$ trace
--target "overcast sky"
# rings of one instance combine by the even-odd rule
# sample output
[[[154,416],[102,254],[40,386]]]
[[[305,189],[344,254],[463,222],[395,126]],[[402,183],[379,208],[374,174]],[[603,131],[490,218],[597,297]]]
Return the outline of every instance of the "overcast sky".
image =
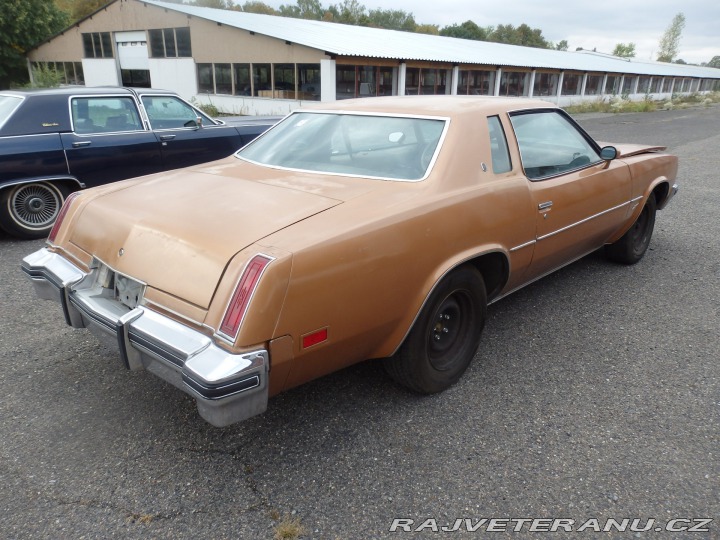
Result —
[[[512,24],[516,26],[525,23],[532,27],[541,29],[545,38],[556,43],[564,39],[568,41],[570,51],[579,47],[611,53],[617,43],[636,43],[637,60],[655,60],[660,39],[677,12],[683,12],[686,18],[686,25],[682,35],[678,57],[690,63],[707,62],[720,53],[720,0],[576,0],[572,2],[547,0],[439,0],[434,2],[413,0],[358,0],[368,9],[400,9],[413,14],[417,23],[437,24],[441,27],[470,20],[481,26]],[[283,4],[295,5],[295,0],[264,0],[266,4],[276,8]],[[323,5],[340,4],[343,0],[324,0]],[[235,0],[242,5],[243,0]]]

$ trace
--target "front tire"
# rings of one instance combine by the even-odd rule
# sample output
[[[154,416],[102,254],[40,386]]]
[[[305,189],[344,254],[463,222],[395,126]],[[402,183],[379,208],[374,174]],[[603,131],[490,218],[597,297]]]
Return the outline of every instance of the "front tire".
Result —
[[[22,239],[36,239],[48,236],[59,213],[63,203],[70,191],[63,186],[55,183],[45,182],[34,182],[14,186],[0,191],[0,227],[12,236]]]
[[[640,261],[643,257],[649,246],[654,228],[656,213],[656,201],[653,193],[651,193],[637,219],[630,229],[615,243],[605,246],[605,253],[607,258],[612,261],[624,264],[631,265]]]
[[[396,355],[384,361],[385,371],[398,383],[418,393],[429,394],[440,392],[455,384],[465,371],[476,353],[485,321],[487,303],[485,286],[481,274],[472,266],[463,266],[449,274],[432,292],[408,336]]]

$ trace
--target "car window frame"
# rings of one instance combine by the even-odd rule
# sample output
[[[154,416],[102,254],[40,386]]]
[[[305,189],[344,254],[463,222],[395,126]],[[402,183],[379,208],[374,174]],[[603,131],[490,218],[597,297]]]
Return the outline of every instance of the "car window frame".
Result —
[[[180,97],[176,94],[166,93],[161,94],[153,93],[138,93],[138,101],[141,108],[143,117],[146,122],[149,129],[155,132],[181,130],[194,130],[207,128],[211,128],[217,126],[225,126],[224,122],[218,121]],[[153,125],[152,120],[148,114],[143,98],[172,98],[177,100],[185,105],[195,112],[195,116],[203,119],[203,126],[183,126],[156,128]],[[205,123],[206,121],[210,123],[207,126]]]
[[[513,171],[514,166],[506,131],[499,114],[495,114],[486,117],[488,132],[488,137],[490,142],[491,164],[493,174],[506,174]],[[499,129],[499,133],[504,143],[504,148],[507,159],[508,169],[503,171],[495,171],[496,155],[493,150],[492,141],[493,139],[491,134],[492,130],[490,124],[490,120],[495,120]],[[503,158],[504,156],[498,156],[499,158]]]
[[[325,109],[299,109],[294,111],[232,155],[237,159],[260,166],[280,170],[285,170],[305,173],[352,178],[409,183],[416,183],[425,181],[431,174],[449,131],[453,119],[449,116],[401,113],[355,111]],[[343,172],[312,170],[265,163],[252,160],[239,154],[239,153],[257,143],[267,135],[271,133],[279,126],[295,115],[304,113],[317,114],[326,114],[338,116],[366,116],[411,119],[440,121],[444,124],[433,154],[422,176],[416,179],[408,179]]]
[[[2,93],[0,91],[0,97],[14,98],[18,101],[15,106],[10,110],[5,118],[0,117],[0,131],[4,126],[14,115],[22,105],[26,97],[12,94]]]
[[[559,108],[547,107],[523,109],[518,110],[508,111],[508,116],[512,130],[520,160],[520,164],[524,175],[529,181],[536,182],[552,179],[585,169],[599,164],[605,161],[600,157],[601,147],[567,112]],[[593,150],[598,155],[598,160],[569,169],[539,176],[529,176],[526,170],[520,142],[518,138],[515,124],[512,118],[531,114],[555,114],[560,116],[569,123]]]
[[[147,132],[143,117],[139,108],[138,102],[132,94],[116,93],[110,93],[108,94],[73,94],[68,97],[68,113],[70,121],[70,127],[73,134],[80,137],[91,136],[101,136],[127,134],[131,134],[141,132]],[[140,128],[136,129],[117,131],[106,131],[78,132],[73,111],[73,100],[78,99],[123,99],[130,100],[134,105],[140,124]]]

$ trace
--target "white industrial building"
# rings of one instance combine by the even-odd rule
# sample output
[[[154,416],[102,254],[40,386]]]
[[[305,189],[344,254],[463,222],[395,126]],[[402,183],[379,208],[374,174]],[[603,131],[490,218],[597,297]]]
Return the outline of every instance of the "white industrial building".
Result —
[[[633,61],[587,51],[566,52],[324,22],[222,10],[148,0],[116,0],[28,52],[29,66],[48,62],[65,75],[66,84],[145,86],[173,90],[187,99],[215,105],[220,111],[235,114],[285,114],[307,101],[331,101],[344,98],[381,95],[450,94],[533,96],[564,105],[616,95],[639,99],[646,96],[659,100],[677,94],[720,90],[720,69],[666,63]]]

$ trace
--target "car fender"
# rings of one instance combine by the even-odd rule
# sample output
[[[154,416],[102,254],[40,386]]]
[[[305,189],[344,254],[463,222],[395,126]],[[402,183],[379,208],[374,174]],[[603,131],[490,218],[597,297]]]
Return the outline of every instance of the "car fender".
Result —
[[[509,251],[504,247],[498,244],[491,244],[473,248],[456,254],[451,258],[442,262],[430,273],[403,320],[402,324],[398,325],[398,330],[391,335],[378,349],[376,356],[381,357],[391,356],[395,354],[404,341],[414,325],[432,293],[447,275],[464,264],[472,264],[477,268],[476,262],[486,255],[499,254],[504,258],[506,273],[501,279],[501,283],[497,290],[501,290],[508,278],[510,261]]]

